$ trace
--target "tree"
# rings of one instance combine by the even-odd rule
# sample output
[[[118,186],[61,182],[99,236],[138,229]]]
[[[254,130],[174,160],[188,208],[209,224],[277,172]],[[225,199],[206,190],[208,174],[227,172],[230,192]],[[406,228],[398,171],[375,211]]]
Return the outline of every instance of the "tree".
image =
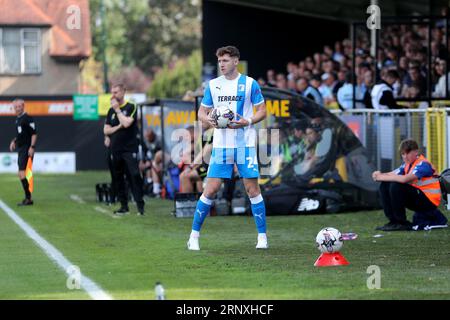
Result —
[[[180,98],[188,91],[195,91],[201,84],[201,68],[202,64],[200,50],[195,50],[188,59],[181,59],[176,62],[173,68],[166,66],[156,74],[149,91],[148,95],[155,98]]]
[[[180,57],[187,57],[195,50],[200,48],[201,30],[201,13],[199,0],[169,0],[91,0],[90,4],[91,16],[91,28],[93,36],[93,53],[96,61],[102,61],[102,37],[100,5],[103,1],[105,10],[106,42],[106,57],[111,73],[116,74],[121,71],[123,67],[137,67],[147,74],[152,75],[158,67],[166,65]]]

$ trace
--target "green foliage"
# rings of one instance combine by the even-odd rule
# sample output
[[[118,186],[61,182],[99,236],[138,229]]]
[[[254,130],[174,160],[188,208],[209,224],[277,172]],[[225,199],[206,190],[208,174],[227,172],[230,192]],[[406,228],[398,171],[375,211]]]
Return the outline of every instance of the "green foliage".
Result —
[[[93,38],[93,53],[96,61],[103,61],[102,46],[106,45],[106,57],[109,68],[112,74],[117,74],[124,66],[131,67],[136,66],[147,74],[151,74],[158,68],[179,57],[187,57],[195,50],[200,48],[201,26],[200,1],[194,0],[187,1],[183,0],[90,0],[91,20],[91,27]],[[104,15],[101,14],[101,5],[102,1],[104,5]],[[102,32],[102,22],[106,28],[103,36]]]
[[[193,52],[189,58],[187,59],[178,60],[173,68],[169,68],[166,66],[156,74],[148,93],[149,96],[157,98],[178,98],[185,94],[189,90],[193,91],[199,87],[201,83],[201,64],[202,66],[200,50],[199,52],[198,50]]]
[[[80,93],[87,94],[98,94],[103,93],[103,83],[102,72],[103,72],[101,63],[97,61],[91,56],[90,58],[83,62],[83,66],[81,76],[81,81],[82,85],[81,88]]]

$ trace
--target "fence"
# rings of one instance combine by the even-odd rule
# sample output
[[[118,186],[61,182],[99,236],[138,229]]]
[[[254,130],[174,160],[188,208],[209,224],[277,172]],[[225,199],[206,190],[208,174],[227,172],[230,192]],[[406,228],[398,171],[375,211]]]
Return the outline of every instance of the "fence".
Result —
[[[401,157],[398,151],[398,145],[403,139],[410,138],[415,139],[421,148],[423,153],[435,166],[439,173],[450,166],[450,138],[450,127],[449,123],[450,119],[450,108],[430,108],[426,109],[379,110],[369,109],[355,109],[346,111],[336,110],[331,111],[338,116],[355,134],[366,148],[370,159],[381,172],[391,171],[398,167],[402,161]]]

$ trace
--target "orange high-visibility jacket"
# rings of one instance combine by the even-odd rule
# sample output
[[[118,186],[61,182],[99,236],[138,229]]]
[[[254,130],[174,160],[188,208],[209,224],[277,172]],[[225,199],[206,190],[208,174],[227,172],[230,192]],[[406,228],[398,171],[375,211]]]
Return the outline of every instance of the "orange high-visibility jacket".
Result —
[[[420,179],[416,179],[408,183],[416,188],[420,189],[434,205],[439,206],[441,199],[441,190],[439,180],[436,176],[424,177]],[[431,163],[421,154],[412,164],[405,164],[405,174],[407,174],[417,165],[421,162],[428,162],[432,167],[434,171],[436,171]]]

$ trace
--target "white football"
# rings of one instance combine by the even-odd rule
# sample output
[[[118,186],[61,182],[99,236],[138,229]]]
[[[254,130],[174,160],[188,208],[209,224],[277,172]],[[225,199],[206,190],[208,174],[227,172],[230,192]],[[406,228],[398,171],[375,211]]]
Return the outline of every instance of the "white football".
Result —
[[[331,253],[338,252],[342,248],[343,242],[342,236],[339,230],[331,227],[327,227],[320,230],[316,237],[316,244],[318,249],[323,253]]]
[[[228,124],[234,119],[234,113],[228,106],[224,105],[220,105],[214,109],[213,112],[212,117],[214,120],[218,128],[227,128]]]

